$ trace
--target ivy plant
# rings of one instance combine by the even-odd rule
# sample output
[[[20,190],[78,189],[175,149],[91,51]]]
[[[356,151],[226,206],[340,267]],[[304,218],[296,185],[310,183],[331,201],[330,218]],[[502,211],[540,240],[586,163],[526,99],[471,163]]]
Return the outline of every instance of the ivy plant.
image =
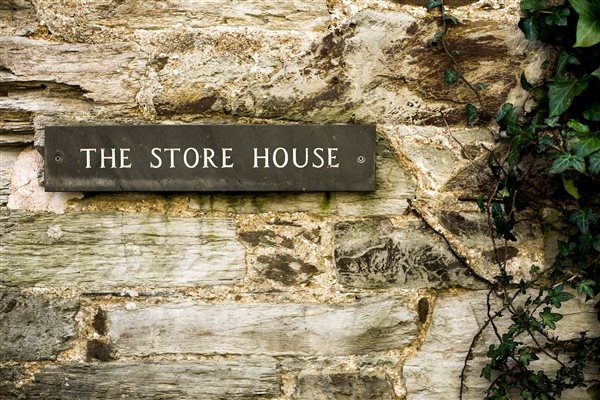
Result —
[[[484,397],[488,399],[558,399],[568,389],[585,387],[590,399],[600,399],[600,383],[588,375],[600,363],[600,340],[575,326],[562,327],[571,331],[568,340],[555,334],[564,317],[560,308],[577,295],[585,297],[586,301],[596,301],[600,292],[600,0],[520,0],[522,15],[518,26],[528,40],[541,42],[547,47],[549,56],[537,78],[533,81],[523,73],[520,77],[520,85],[528,94],[522,104],[504,104],[495,116],[504,144],[489,155],[489,170],[495,182],[489,192],[477,197],[480,210],[487,216],[498,269],[498,273],[488,293],[488,318],[474,338],[463,367],[460,395],[462,400],[467,366],[473,355],[473,348],[485,329],[492,329],[496,340],[487,350],[488,363],[480,374],[490,383]],[[528,279],[517,280],[507,271],[508,243],[517,241],[514,230],[521,212],[526,208],[551,214],[554,218],[539,216],[559,238],[556,243],[556,257],[548,269],[531,266]],[[444,0],[429,0],[427,9],[439,12],[441,29],[432,43],[443,43],[447,28]],[[444,78],[449,85],[465,80],[458,67],[444,73]]]

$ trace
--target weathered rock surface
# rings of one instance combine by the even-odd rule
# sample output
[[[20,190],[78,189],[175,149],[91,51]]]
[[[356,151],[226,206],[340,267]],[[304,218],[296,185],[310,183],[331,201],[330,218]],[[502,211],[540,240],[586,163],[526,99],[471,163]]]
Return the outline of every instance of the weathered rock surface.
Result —
[[[344,399],[365,400],[391,400],[395,398],[392,385],[385,375],[377,373],[366,374],[360,373],[325,373],[321,374],[304,372],[299,374],[296,389],[292,399],[303,400],[340,400]]]
[[[460,375],[467,352],[473,338],[487,318],[486,291],[476,291],[444,295],[438,298],[434,308],[431,325],[417,355],[405,363],[403,368],[408,400],[425,399],[429,400],[459,398]],[[560,310],[564,317],[557,325],[557,329],[550,333],[566,340],[578,337],[580,331],[587,330],[590,337],[600,336],[593,302],[584,302],[580,296],[563,304]],[[481,370],[488,362],[486,355],[489,345],[498,341],[489,325],[474,348],[473,358],[467,364],[464,399],[482,399],[489,383],[480,377]],[[579,389],[565,392],[561,398],[570,399],[578,399],[585,398],[585,390]],[[556,364],[550,360],[541,360],[536,362],[547,371],[556,370]],[[497,321],[500,332],[507,327],[510,321],[504,320]],[[497,307],[498,303],[492,298],[492,304]],[[577,325],[576,333],[572,330]]]
[[[34,295],[4,290],[0,290],[0,361],[14,360],[19,361],[54,360],[60,352],[69,348],[77,335],[74,317],[79,307],[78,301],[70,299],[65,299],[42,295]]]
[[[240,360],[217,360],[162,362],[121,362],[98,364],[74,363],[46,365],[36,374],[33,382],[24,386],[21,391],[27,398],[52,399],[105,399],[109,398],[162,399],[250,399],[279,396],[279,380],[276,360],[271,358],[254,357]]]
[[[367,299],[353,304],[333,305],[311,304],[279,304],[257,303],[244,304],[228,303],[201,304],[187,302],[175,304],[143,305],[138,303],[135,307],[111,306],[108,311],[110,330],[109,335],[121,356],[129,356],[170,353],[289,355],[344,355],[361,354],[405,347],[415,339],[418,331],[417,314],[409,308],[411,303],[407,298],[393,297],[389,298]]]
[[[245,273],[244,250],[236,239],[233,221],[227,218],[177,218],[159,214],[123,213],[69,213],[61,215],[41,213],[0,212],[0,247],[2,254],[0,261],[0,282],[13,286],[47,286],[96,288],[121,286],[152,285],[160,287],[183,286],[196,286],[233,283],[243,278]]]
[[[15,149],[1,149],[0,152],[0,205],[5,205],[8,201],[9,192],[10,186],[10,180],[12,173],[12,167],[19,154],[19,150]]]
[[[477,279],[472,272],[453,255],[445,241],[437,235],[420,220],[413,218],[405,218],[395,227],[389,219],[374,219],[340,222],[334,226],[334,238],[336,270],[340,283],[345,286],[361,288],[374,288],[396,286],[412,288],[483,287],[482,282]]]
[[[240,218],[242,222],[238,224],[238,236],[241,242],[248,248],[247,261],[249,268],[249,277],[255,281],[269,280],[288,285],[301,284],[311,282],[315,276],[322,274],[325,270],[322,238],[323,224],[313,220],[302,214],[283,215],[275,217],[269,214]]]

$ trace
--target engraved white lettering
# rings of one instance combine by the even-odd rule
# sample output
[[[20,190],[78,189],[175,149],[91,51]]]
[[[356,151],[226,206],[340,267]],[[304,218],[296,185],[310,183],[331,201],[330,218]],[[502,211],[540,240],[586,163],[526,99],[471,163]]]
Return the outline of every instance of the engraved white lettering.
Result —
[[[84,168],[91,168],[91,154],[92,150],[94,152],[98,151],[94,148],[83,148],[79,150],[81,151],[79,152],[85,152],[86,154],[86,167]]]

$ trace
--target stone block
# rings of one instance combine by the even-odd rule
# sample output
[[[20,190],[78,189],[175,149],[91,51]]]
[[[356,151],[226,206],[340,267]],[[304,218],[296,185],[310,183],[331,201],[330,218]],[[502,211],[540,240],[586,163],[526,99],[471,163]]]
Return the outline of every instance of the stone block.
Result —
[[[77,334],[74,317],[79,307],[78,301],[73,299],[62,299],[51,296],[20,293],[0,289],[0,361],[14,360],[21,361],[54,360],[60,352],[70,348]]]
[[[64,400],[71,399],[88,399],[92,400],[125,398],[146,399],[251,399],[267,397],[272,398],[280,394],[276,360],[271,358],[252,357],[238,360],[169,361],[137,361],[106,363],[102,364],[84,363],[50,364],[45,366],[35,374],[35,379],[20,390],[27,398]]]
[[[154,285],[158,287],[197,286],[234,283],[245,276],[245,251],[236,239],[236,234],[232,218],[177,218],[161,214],[108,212],[98,213],[69,213],[61,215],[44,213],[1,212],[0,248],[2,252],[0,263],[0,281],[10,286],[48,286],[94,288],[145,285]]]
[[[412,311],[410,301],[401,297],[382,297],[365,299],[352,304],[330,305],[321,304],[221,303],[203,304],[188,302],[173,304],[132,304],[127,307],[120,305],[111,306],[108,311],[110,329],[109,336],[121,356],[143,356],[155,354],[175,354],[194,353],[198,354],[279,355],[311,356],[320,355],[328,356],[362,354],[406,347],[416,338],[419,326],[416,313]]]
[[[445,241],[419,220],[414,218],[405,218],[395,227],[389,219],[381,218],[339,222],[334,227],[334,241],[336,270],[339,282],[345,286],[357,288],[378,288],[395,286],[413,288],[483,287],[483,283],[465,266],[454,256]]]
[[[391,400],[396,398],[393,389],[392,385],[385,375],[378,373],[321,373],[323,374],[303,372],[298,376],[296,390],[292,398],[296,400],[340,400],[344,399],[363,400]]]

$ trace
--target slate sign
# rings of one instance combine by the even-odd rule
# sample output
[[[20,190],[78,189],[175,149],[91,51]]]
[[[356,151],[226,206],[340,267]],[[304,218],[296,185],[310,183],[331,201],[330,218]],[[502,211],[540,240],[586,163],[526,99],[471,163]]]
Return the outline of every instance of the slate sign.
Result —
[[[375,128],[371,125],[137,125],[133,126],[48,126],[45,131],[45,187],[48,191],[375,191]]]

